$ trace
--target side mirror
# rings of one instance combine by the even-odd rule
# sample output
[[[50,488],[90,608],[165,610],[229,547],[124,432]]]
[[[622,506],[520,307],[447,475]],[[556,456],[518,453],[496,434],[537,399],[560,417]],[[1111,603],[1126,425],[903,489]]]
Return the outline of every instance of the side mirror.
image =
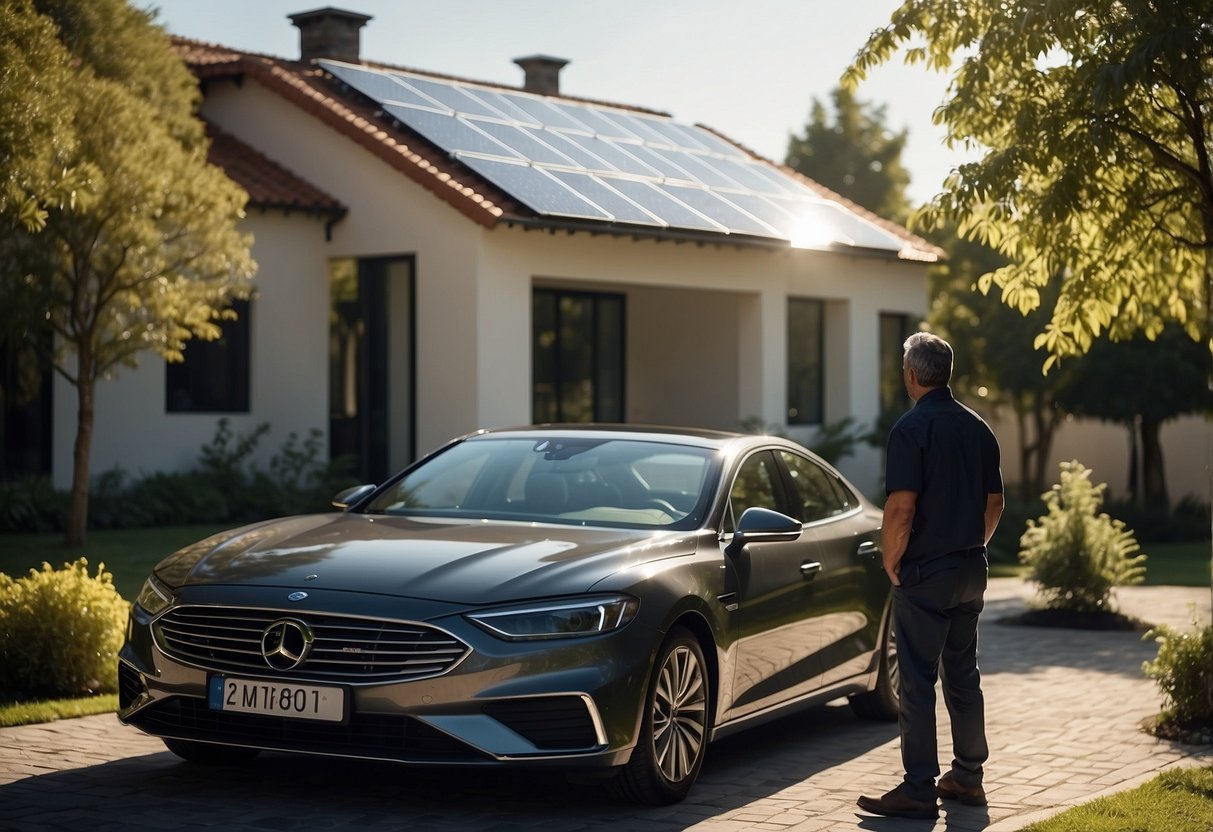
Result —
[[[338,493],[331,501],[331,505],[335,508],[345,511],[351,506],[359,502],[378,487],[372,484],[364,484],[348,488]]]
[[[770,542],[785,542],[797,540],[802,532],[802,524],[797,520],[779,512],[759,507],[750,507],[743,512],[737,523],[730,549],[736,552],[749,543]]]

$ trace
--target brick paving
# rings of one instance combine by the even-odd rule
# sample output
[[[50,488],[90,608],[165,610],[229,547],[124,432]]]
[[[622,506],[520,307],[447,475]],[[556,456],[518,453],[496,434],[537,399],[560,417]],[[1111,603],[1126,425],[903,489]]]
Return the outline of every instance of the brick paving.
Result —
[[[981,635],[991,757],[985,777],[990,806],[981,808],[946,804],[938,822],[906,821],[865,816],[854,804],[858,793],[880,794],[901,777],[896,726],[860,722],[844,704],[832,704],[764,725],[714,744],[697,787],[686,802],[671,807],[639,807],[612,802],[597,786],[568,784],[557,773],[416,769],[384,764],[265,753],[249,766],[214,770],[180,762],[157,741],[104,715],[0,730],[0,829],[13,832],[41,830],[189,830],[215,828],[283,831],[340,829],[511,832],[633,831],[644,832],[774,830],[778,832],[898,831],[1014,832],[1032,821],[1101,795],[1131,787],[1170,767],[1213,764],[1213,746],[1182,746],[1157,740],[1137,729],[1140,721],[1159,710],[1159,693],[1139,668],[1156,650],[1136,634],[1001,626],[996,620],[1021,610],[1031,590],[1017,579],[992,580]],[[1209,590],[1151,587],[1120,590],[1121,609],[1150,622],[1188,626],[1193,608],[1205,623],[1209,618]],[[941,754],[949,747],[941,705]]]

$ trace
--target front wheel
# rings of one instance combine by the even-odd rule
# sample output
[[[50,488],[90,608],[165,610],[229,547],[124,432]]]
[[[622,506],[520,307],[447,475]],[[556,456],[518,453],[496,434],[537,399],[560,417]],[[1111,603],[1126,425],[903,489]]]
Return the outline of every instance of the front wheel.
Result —
[[[872,691],[850,697],[849,703],[854,713],[864,719],[886,721],[897,720],[899,713],[899,680],[896,639],[892,626],[892,617],[891,612],[886,618],[879,650],[876,687]]]
[[[705,756],[709,729],[709,688],[707,667],[700,644],[690,632],[677,627],[670,634],[660,651],[646,699],[640,734],[631,758],[611,784],[612,791],[627,800],[656,805],[670,804],[684,799],[697,778]]]

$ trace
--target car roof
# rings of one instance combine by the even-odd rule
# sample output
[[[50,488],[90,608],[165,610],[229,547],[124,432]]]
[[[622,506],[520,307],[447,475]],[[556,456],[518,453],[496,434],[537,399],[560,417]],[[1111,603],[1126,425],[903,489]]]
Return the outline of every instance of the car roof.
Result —
[[[669,426],[602,423],[553,423],[534,425],[487,429],[479,431],[466,437],[470,439],[482,436],[509,437],[558,436],[569,437],[576,436],[603,439],[628,439],[640,441],[669,441],[676,440],[684,444],[717,449],[725,448],[741,440],[758,437],[736,433],[699,428]]]

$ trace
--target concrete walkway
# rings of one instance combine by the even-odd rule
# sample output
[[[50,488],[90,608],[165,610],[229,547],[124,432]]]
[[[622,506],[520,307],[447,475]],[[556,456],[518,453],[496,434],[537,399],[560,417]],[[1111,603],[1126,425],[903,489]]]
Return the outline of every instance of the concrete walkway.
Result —
[[[111,714],[0,731],[0,830],[231,829],[276,830],[482,830],[496,832],[561,832],[568,830],[736,832],[742,830],[828,831],[841,830],[1008,832],[1097,796],[1132,787],[1173,766],[1213,765],[1213,746],[1180,746],[1142,734],[1137,723],[1159,710],[1159,694],[1139,668],[1157,649],[1136,634],[1001,626],[996,620],[1022,610],[1032,590],[1014,578],[991,581],[981,638],[991,756],[985,781],[991,805],[980,809],[946,804],[938,822],[890,820],[863,815],[854,805],[858,793],[880,794],[899,781],[900,763],[896,727],[857,721],[845,705],[828,705],[713,744],[700,782],[685,803],[658,809],[613,803],[595,786],[569,785],[556,775],[482,770],[445,771],[266,754],[249,767],[221,770],[182,764],[157,741],[119,723]],[[1187,628],[1194,604],[1203,622],[1209,622],[1209,590],[1154,587],[1121,590],[1121,609],[1144,620]],[[947,754],[946,716],[941,713],[941,754]]]

